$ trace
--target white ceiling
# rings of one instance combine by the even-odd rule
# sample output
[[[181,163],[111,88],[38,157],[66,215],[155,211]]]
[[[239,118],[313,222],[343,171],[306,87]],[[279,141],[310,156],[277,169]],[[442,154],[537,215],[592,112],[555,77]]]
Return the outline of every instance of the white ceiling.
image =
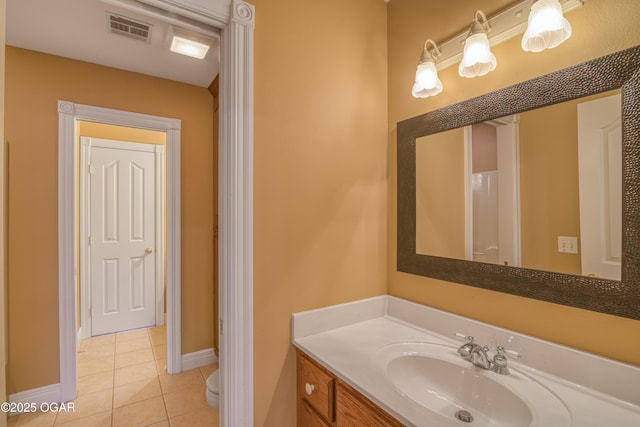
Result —
[[[7,29],[6,44],[13,46],[154,76],[204,87],[208,87],[219,71],[219,46],[217,42],[203,61],[170,52],[166,40],[170,20],[179,26],[211,35],[218,32],[214,28],[152,7],[135,0],[7,0],[6,25]],[[152,25],[150,43],[111,33],[108,29],[106,11]]]

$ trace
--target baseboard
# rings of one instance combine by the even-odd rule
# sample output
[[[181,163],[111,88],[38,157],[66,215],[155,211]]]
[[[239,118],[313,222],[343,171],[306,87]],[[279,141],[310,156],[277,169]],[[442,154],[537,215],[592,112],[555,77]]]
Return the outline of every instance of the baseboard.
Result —
[[[215,353],[212,347],[208,349],[202,350],[182,355],[181,362],[182,371],[184,371],[192,369],[211,364],[218,362],[218,358]]]
[[[22,404],[20,405],[12,405],[16,407],[24,407],[28,410],[34,405],[40,409],[41,404],[46,403],[60,402],[60,384],[58,383],[42,387],[12,394],[9,397],[9,402],[13,404]],[[181,363],[183,372],[184,371],[219,362],[212,347],[207,349],[182,355]],[[20,412],[11,412],[10,415],[15,415]]]
[[[58,383],[42,387],[12,394],[9,397],[10,404],[16,404],[11,406],[17,409],[24,408],[24,412],[33,412],[34,406],[39,409],[43,403],[56,403],[60,402],[60,384]],[[15,412],[10,412],[10,415],[16,415],[21,412],[17,411]]]

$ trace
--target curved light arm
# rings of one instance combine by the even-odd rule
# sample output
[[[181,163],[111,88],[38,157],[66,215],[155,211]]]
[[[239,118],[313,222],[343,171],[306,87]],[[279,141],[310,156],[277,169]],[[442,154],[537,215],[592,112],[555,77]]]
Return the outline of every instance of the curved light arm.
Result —
[[[474,14],[474,18],[469,30],[469,36],[480,33],[488,34],[491,30],[491,27],[487,18],[485,14],[482,10],[477,10]]]

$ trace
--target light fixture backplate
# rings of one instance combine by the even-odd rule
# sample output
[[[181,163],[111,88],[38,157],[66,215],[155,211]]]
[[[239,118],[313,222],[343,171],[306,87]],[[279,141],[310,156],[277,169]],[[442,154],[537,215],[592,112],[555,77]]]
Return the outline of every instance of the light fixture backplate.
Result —
[[[531,0],[523,0],[504,10],[493,16],[488,18],[488,22],[491,28],[488,37],[490,43],[492,47],[523,33],[526,29],[531,2]],[[462,59],[464,42],[469,32],[465,31],[439,44],[438,45],[442,54],[438,60],[437,65],[437,70],[442,70],[457,63]],[[564,13],[583,5],[586,0],[560,0],[562,7]]]

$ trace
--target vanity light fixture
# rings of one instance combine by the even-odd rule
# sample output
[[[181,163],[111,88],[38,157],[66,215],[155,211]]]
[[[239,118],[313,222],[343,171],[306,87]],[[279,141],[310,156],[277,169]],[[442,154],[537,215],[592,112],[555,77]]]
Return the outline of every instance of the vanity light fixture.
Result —
[[[459,75],[462,77],[472,78],[478,76],[482,76],[495,69],[497,63],[495,55],[491,52],[490,45],[487,35],[491,29],[485,14],[481,10],[477,10],[474,15],[474,19],[470,27],[469,32],[464,44],[464,53],[458,69]]]
[[[571,26],[567,19],[563,16],[562,6],[558,0],[536,0],[532,5],[528,20],[528,26],[522,38],[522,49],[526,51],[539,52],[546,49],[554,48],[569,38],[572,32]]]
[[[412,90],[412,95],[416,98],[425,98],[439,94],[443,90],[443,86],[438,76],[436,65],[436,60],[442,54],[432,39],[427,39],[424,44],[423,50],[417,66],[415,81]],[[430,50],[428,44],[432,44],[432,48]]]
[[[522,41],[523,49],[535,51],[538,41],[530,42],[525,42],[525,38],[531,40],[528,34],[532,34],[536,27],[535,23],[541,18],[546,27],[548,32],[541,35],[542,39],[553,40],[546,49],[559,45],[563,40],[569,37],[571,31],[571,27],[562,14],[584,5],[587,0],[520,0],[507,8],[488,18],[481,11],[477,11],[474,16],[474,20],[470,30],[456,35],[438,44],[438,54],[432,58],[438,72],[460,62],[459,71],[461,76],[471,76],[472,72],[468,71],[471,59],[467,57],[467,50],[472,50],[474,40],[479,38],[488,39],[486,54],[490,64],[495,58],[488,48],[489,43],[493,47],[516,36],[526,33]],[[549,11],[553,9],[557,12],[560,9],[562,13],[552,16],[560,16],[560,18],[550,18],[546,13],[538,18],[539,11]],[[426,64],[429,59],[424,53],[417,65]],[[547,19],[560,24],[550,28]],[[418,92],[416,85],[414,84],[413,96],[415,97]],[[487,68],[495,69],[495,65],[486,65]],[[558,29],[553,33],[549,32],[554,28]],[[477,65],[476,68],[483,68]],[[478,73],[473,75],[483,75]]]

